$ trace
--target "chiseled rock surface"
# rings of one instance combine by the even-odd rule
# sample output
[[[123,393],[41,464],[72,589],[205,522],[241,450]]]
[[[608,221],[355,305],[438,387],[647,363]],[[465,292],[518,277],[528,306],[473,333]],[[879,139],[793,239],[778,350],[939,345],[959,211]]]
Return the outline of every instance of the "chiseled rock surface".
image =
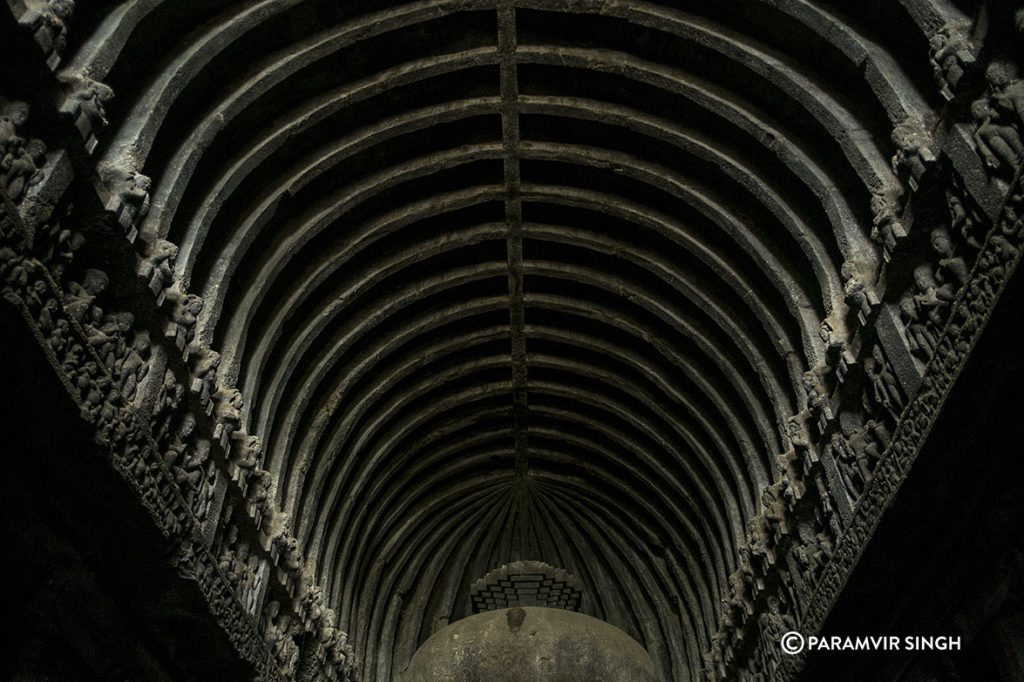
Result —
[[[456,622],[431,636],[415,654],[409,666],[399,676],[400,682],[456,682],[480,680],[494,681],[567,682],[579,680],[591,682],[652,682],[658,679],[654,664],[642,646],[618,628],[590,616],[564,610],[535,607],[517,607],[475,615]]]

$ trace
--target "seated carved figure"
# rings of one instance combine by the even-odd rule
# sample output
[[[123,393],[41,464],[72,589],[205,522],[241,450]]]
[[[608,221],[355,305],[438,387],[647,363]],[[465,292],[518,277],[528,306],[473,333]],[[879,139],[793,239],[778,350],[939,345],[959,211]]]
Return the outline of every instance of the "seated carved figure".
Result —
[[[70,97],[78,111],[85,119],[93,132],[98,131],[107,125],[105,103],[114,98],[114,92],[110,87],[104,84],[83,76],[72,75],[64,79],[71,91]]]
[[[70,282],[65,296],[64,307],[71,316],[81,323],[84,318],[89,314],[94,304],[95,298],[105,291],[110,280],[103,271],[91,268],[86,270],[81,283]]]
[[[921,317],[912,293],[908,293],[899,300],[900,317],[905,329],[905,336],[911,353],[922,360],[927,360],[934,351],[937,342],[935,335],[928,325]]]
[[[167,290],[166,299],[170,305],[170,316],[172,321],[179,326],[184,336],[185,345],[189,344],[195,339],[195,329],[198,318],[204,306],[204,301],[200,296],[183,292],[177,284]]]
[[[1024,153],[1024,149],[1019,132],[1012,124],[1001,122],[1002,117],[990,105],[987,99],[982,98],[974,102],[971,107],[971,112],[976,128],[973,138],[978,151],[987,167],[992,170],[998,170],[1003,167],[1013,170]]]
[[[145,378],[149,370],[150,341],[147,334],[144,332],[137,335],[127,353],[117,367],[117,371],[121,379],[121,391],[126,400],[131,401],[135,398],[138,386]]]
[[[890,199],[884,193],[874,193],[871,200],[871,207],[873,215],[873,226],[870,234],[873,241],[882,245],[888,251],[892,251],[896,246],[898,239],[906,235],[905,229],[898,219],[895,209]]]
[[[31,139],[24,146],[19,148],[14,152],[7,154],[0,163],[0,168],[3,172],[3,185],[7,195],[11,200],[16,202],[20,200],[27,189],[39,183],[45,177],[42,167],[45,162],[46,146],[41,140]]]
[[[942,325],[951,298],[949,290],[941,288],[939,283],[936,279],[932,265],[924,264],[915,269],[913,274],[914,282],[914,291],[913,298],[915,305],[921,313],[922,319],[938,328]]]
[[[75,9],[75,3],[71,0],[29,0],[25,3],[26,10],[19,19],[20,23],[30,26],[35,33],[41,30],[46,31],[49,35],[50,50],[58,54],[62,54],[66,45],[67,23],[71,18]]]
[[[19,128],[25,125],[29,118],[30,108],[25,102],[17,101],[10,101],[0,98],[0,157],[15,153],[18,149],[23,147],[25,140],[19,133]]]
[[[936,272],[936,278],[943,292],[943,297],[951,301],[955,298],[957,291],[968,281],[969,269],[965,260],[956,254],[949,232],[943,228],[937,228],[931,232],[931,247],[940,258]]]
[[[947,24],[929,39],[929,55],[933,70],[933,79],[946,99],[952,99],[954,95],[953,90],[964,75],[968,65],[974,62],[973,46],[969,41],[962,26],[953,24]]]
[[[1024,125],[1024,83],[1015,76],[1013,67],[1009,64],[1004,62],[993,62],[986,70],[986,77],[991,91],[994,108],[1001,114],[1006,114],[1015,125]]]
[[[165,288],[173,281],[175,260],[178,252],[178,246],[168,241],[159,239],[148,246],[146,254],[139,266],[139,275],[148,283],[154,281],[158,283],[161,289]]]

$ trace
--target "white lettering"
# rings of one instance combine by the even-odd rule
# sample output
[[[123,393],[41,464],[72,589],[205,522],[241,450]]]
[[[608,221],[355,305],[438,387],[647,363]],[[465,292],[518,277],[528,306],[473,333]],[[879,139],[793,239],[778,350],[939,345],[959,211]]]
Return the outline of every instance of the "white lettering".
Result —
[[[912,636],[875,635],[847,637],[833,635],[828,637],[806,636],[806,651],[918,651],[958,651],[962,648],[961,637],[939,636]]]

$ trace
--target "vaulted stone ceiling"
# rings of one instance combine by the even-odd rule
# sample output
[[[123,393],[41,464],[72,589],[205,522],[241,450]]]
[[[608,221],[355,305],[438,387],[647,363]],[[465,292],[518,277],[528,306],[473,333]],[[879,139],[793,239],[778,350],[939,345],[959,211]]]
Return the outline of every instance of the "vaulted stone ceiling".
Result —
[[[829,334],[845,335],[844,278],[876,271],[881,252],[870,239],[872,194],[896,199],[909,179],[893,173],[893,128],[925,123],[942,102],[932,83],[927,37],[938,26],[965,18],[957,3],[926,0],[847,2],[768,0],[670,2],[493,0],[390,2],[142,0],[79,8],[64,60],[63,77],[85,76],[110,85],[117,96],[94,154],[101,168],[130,167],[152,178],[151,207],[140,235],[178,244],[177,275],[183,287],[205,299],[197,334],[221,353],[220,379],[245,395],[244,425],[262,438],[278,499],[354,645],[367,679],[389,679],[438,626],[468,614],[470,584],[500,564],[527,558],[569,570],[581,582],[583,611],[621,627],[638,639],[672,680],[698,675],[747,526],[789,443],[785,423],[806,405],[804,372],[824,364]]]

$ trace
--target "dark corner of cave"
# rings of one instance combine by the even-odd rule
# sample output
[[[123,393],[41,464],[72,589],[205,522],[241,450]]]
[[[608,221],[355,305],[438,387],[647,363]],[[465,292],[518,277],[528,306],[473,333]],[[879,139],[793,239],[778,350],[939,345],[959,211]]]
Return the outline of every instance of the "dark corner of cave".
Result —
[[[1021,682],[1024,678],[1024,289],[1018,269],[1024,237],[1024,0],[9,0],[0,7],[0,522],[0,600],[6,609],[0,682]]]

